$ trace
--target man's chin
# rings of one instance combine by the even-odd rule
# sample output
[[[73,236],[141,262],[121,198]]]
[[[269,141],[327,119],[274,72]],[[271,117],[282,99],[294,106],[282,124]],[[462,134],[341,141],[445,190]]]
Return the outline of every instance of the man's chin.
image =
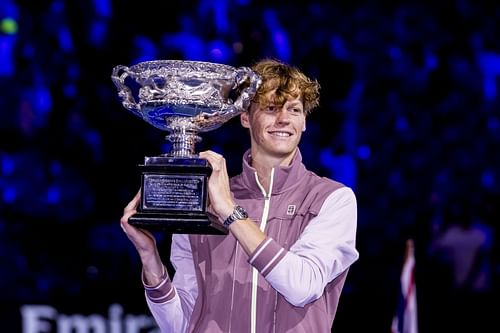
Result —
[[[273,152],[275,157],[279,158],[280,159],[285,159],[290,158],[294,156],[297,150],[297,147],[296,147],[292,149],[288,148],[289,149],[277,149]]]

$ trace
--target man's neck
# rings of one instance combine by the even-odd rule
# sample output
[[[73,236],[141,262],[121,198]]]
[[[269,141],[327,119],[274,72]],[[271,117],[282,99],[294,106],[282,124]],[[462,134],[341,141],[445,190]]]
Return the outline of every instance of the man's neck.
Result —
[[[273,167],[265,165],[260,165],[257,163],[251,165],[256,169],[257,175],[259,182],[263,187],[265,189],[266,193],[268,193],[270,189],[271,176]]]
[[[252,154],[252,158],[251,163],[252,167],[256,170],[259,181],[267,193],[269,192],[270,188],[271,176],[273,168],[277,167],[290,165],[291,162],[295,153],[291,154],[291,155],[284,158],[277,158],[269,156],[264,156],[257,154],[256,155]]]

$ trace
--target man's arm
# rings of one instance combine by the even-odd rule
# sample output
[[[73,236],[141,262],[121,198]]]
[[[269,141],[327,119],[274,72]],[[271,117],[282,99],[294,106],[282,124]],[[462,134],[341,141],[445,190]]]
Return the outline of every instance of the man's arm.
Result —
[[[269,283],[292,304],[296,306],[303,306],[321,297],[326,285],[343,272],[354,262],[358,259],[359,255],[355,247],[357,212],[355,195],[350,188],[344,187],[333,192],[325,201],[318,215],[311,221],[295,244],[287,251],[271,238],[267,238],[250,256],[249,263],[256,267]]]
[[[326,285],[343,272],[360,256],[355,248],[357,220],[357,209],[355,196],[350,188],[346,187],[334,191],[325,201],[319,213],[308,225],[296,243],[287,251],[271,238],[267,237],[251,219],[238,220],[229,225],[229,230],[250,257],[249,263],[259,270],[266,280],[292,304],[298,306],[302,306],[320,297]],[[200,157],[207,159],[211,165],[213,170],[209,180],[209,194],[211,207],[218,216],[222,220],[231,214],[235,205],[230,192],[225,160],[222,156],[210,151],[200,153]]]
[[[189,240],[187,235],[180,235],[174,234],[172,238],[171,257],[171,261],[175,271],[173,282],[169,277],[166,271],[159,284],[153,286],[149,285],[143,280],[147,303],[151,312],[162,332],[186,332],[188,327],[195,302],[198,294],[198,290],[192,255]]]
[[[212,173],[209,179],[209,187],[210,209],[215,215],[219,217],[219,224],[233,212],[235,205],[232,194],[230,190],[229,181],[225,160],[223,156],[212,151],[199,152],[199,156],[208,160],[212,168]],[[229,230],[238,241],[248,255],[252,253],[267,237],[252,220],[248,218],[244,220],[238,220],[230,225]]]

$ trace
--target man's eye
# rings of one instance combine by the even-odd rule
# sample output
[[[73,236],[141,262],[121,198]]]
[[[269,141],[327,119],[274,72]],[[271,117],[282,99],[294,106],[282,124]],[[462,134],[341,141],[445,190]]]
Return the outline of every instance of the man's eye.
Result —
[[[272,106],[267,106],[266,109],[266,111],[271,112],[275,112],[277,108],[275,107],[277,106],[274,106],[270,105]]]

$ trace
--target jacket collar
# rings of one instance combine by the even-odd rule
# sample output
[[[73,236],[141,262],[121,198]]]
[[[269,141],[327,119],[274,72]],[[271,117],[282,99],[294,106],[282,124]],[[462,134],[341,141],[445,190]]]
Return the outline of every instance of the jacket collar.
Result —
[[[306,169],[302,161],[302,156],[299,149],[297,148],[296,152],[289,166],[280,166],[274,168],[274,172],[272,186],[272,195],[278,194],[290,189],[296,187],[304,176]],[[256,170],[251,165],[251,154],[249,148],[243,156],[242,175],[246,187],[251,190],[261,192],[256,179]]]

